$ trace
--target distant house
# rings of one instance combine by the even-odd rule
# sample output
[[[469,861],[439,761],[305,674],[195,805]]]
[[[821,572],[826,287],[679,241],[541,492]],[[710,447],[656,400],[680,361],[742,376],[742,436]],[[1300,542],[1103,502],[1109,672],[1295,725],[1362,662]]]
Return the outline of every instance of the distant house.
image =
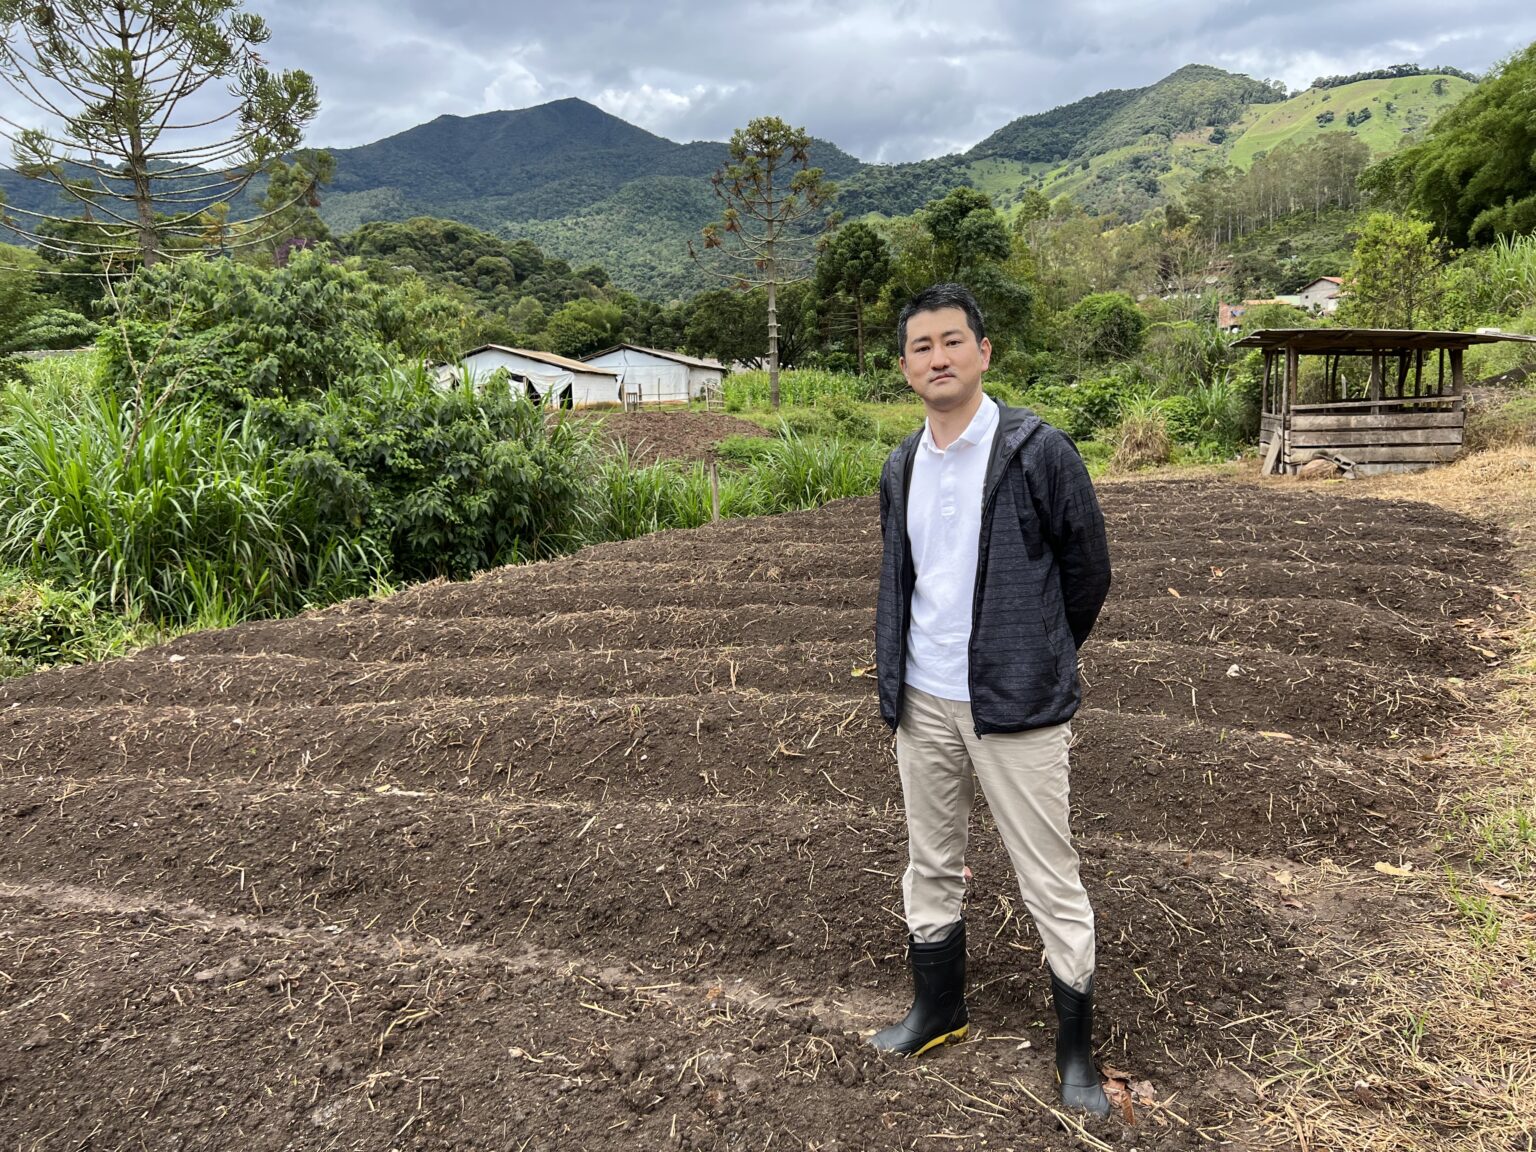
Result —
[[[691,357],[680,353],[630,344],[620,344],[583,358],[583,364],[618,371],[621,375],[621,393],[635,405],[682,403],[703,397],[709,388],[718,388],[727,369],[716,361]]]
[[[1245,300],[1238,304],[1218,303],[1218,327],[1224,332],[1235,333],[1244,329],[1242,318],[1246,311],[1258,305],[1275,303],[1286,304],[1312,314],[1330,315],[1337,311],[1343,281],[1337,277],[1319,277],[1294,294],[1283,294],[1266,300]]]
[[[1297,293],[1281,297],[1285,302],[1294,304],[1310,312],[1332,314],[1337,310],[1342,287],[1342,278],[1326,276],[1317,278],[1302,288]]]
[[[619,371],[573,360],[546,352],[486,344],[463,354],[457,363],[438,368],[438,382],[448,386],[467,370],[479,387],[498,370],[505,370],[514,383],[522,385],[533,398],[567,408],[622,403]]]

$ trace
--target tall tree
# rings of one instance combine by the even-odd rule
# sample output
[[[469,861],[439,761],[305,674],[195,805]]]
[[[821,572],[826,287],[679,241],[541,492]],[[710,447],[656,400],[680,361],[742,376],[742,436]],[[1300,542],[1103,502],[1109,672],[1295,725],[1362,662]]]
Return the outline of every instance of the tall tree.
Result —
[[[1409,329],[1427,321],[1438,309],[1443,288],[1439,245],[1433,240],[1433,226],[1426,220],[1383,212],[1371,213],[1354,248],[1353,259],[1345,280],[1346,291],[1339,310],[1339,321],[1360,326]]]
[[[865,322],[868,311],[879,299],[882,290],[891,277],[892,267],[889,247],[876,230],[864,222],[854,222],[837,231],[823,249],[817,262],[815,284],[817,294],[823,301],[844,301],[853,319],[856,338],[858,373],[865,373]]]
[[[293,156],[291,164],[275,158],[270,165],[267,188],[260,202],[262,221],[256,230],[275,262],[282,263],[293,250],[310,247],[330,238],[329,230],[318,211],[320,204],[319,188],[333,179],[335,167],[333,158],[328,152],[306,149]]]
[[[770,394],[772,407],[779,407],[779,333],[777,299],[779,286],[810,278],[809,258],[815,233],[832,223],[825,211],[836,189],[809,161],[811,138],[803,128],[793,128],[777,117],[760,117],[733,133],[729,146],[730,161],[711,177],[712,188],[723,206],[721,219],[703,228],[704,258],[690,245],[690,254],[740,290],[762,285],[767,291]]]
[[[887,294],[894,304],[939,281],[961,281],[973,291],[986,314],[995,357],[1010,347],[1017,347],[1027,333],[1034,299],[1032,256],[1021,237],[1016,260],[1011,233],[987,195],[971,187],[958,187],[933,200],[909,220],[894,221],[889,232],[896,253],[891,287]]]
[[[233,199],[270,161],[296,146],[319,106],[312,79],[303,71],[270,72],[257,50],[271,35],[261,17],[242,11],[239,0],[0,0],[0,76],[46,119],[43,127],[5,124],[18,172],[49,183],[99,226],[90,248],[106,263],[128,259],[152,266],[179,240],[199,244],[206,236],[210,210]],[[48,243],[41,224],[50,214],[12,208],[31,223],[11,226],[36,243]],[[204,89],[216,81],[226,88],[234,106],[214,110]]]
[[[953,188],[945,197],[929,202],[919,214],[933,241],[934,270],[938,279],[953,281],[970,279],[979,267],[1008,259],[1011,249],[1008,229],[986,193],[967,186]]]

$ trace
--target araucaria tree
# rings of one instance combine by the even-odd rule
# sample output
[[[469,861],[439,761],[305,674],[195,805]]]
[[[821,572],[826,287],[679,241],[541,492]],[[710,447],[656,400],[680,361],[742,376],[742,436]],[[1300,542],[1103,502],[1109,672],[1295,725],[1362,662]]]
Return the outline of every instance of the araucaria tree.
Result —
[[[767,290],[770,391],[771,405],[779,407],[777,290],[780,285],[809,278],[811,249],[816,234],[832,223],[825,211],[836,189],[809,161],[811,138],[803,128],[793,128],[777,117],[760,117],[733,133],[729,146],[730,162],[711,177],[713,190],[724,206],[721,219],[703,229],[704,257],[689,246],[694,257],[729,283],[743,290],[762,285]]]
[[[45,120],[42,127],[1,120],[19,172],[53,185],[95,228],[68,242],[71,255],[88,250],[105,264],[138,261],[151,266],[176,247],[203,244],[233,197],[274,159],[296,147],[319,106],[314,84],[304,71],[271,72],[256,51],[271,35],[262,18],[241,10],[240,0],[0,0],[0,74]],[[11,227],[42,246],[59,246],[43,225],[60,215],[11,207]],[[250,243],[261,243],[259,227],[245,229]],[[222,86],[232,103],[214,94]]]

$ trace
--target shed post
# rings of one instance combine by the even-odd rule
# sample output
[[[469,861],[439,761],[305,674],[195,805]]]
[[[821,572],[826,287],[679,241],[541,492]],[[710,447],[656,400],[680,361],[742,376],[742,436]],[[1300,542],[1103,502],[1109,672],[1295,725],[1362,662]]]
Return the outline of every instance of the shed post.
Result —
[[[1286,348],[1285,376],[1282,397],[1281,449],[1276,462],[1282,466],[1287,465],[1290,447],[1290,433],[1292,418],[1292,408],[1298,397],[1299,379],[1299,354],[1294,345]]]

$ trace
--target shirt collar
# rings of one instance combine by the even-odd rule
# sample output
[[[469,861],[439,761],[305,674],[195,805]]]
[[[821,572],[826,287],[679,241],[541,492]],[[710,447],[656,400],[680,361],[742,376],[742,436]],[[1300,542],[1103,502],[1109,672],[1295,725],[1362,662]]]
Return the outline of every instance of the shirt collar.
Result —
[[[966,428],[950,447],[963,442],[972,445],[980,444],[995,428],[999,420],[999,405],[989,396],[982,392],[981,404]],[[935,446],[930,424],[925,420],[920,446],[937,453],[942,451]]]

